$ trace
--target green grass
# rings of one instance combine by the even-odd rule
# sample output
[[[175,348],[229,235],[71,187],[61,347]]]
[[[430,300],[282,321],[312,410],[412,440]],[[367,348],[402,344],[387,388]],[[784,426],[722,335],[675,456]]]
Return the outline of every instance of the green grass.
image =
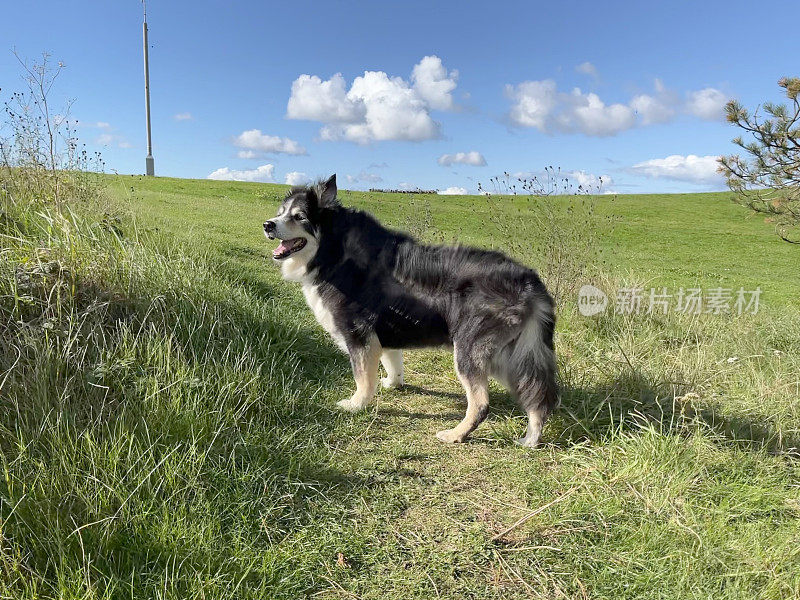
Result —
[[[756,315],[607,315],[591,319],[580,317],[568,297],[562,303],[557,341],[563,389],[562,407],[546,427],[541,448],[529,452],[510,443],[524,431],[524,420],[501,389],[493,387],[491,416],[465,445],[445,446],[433,434],[460,419],[465,402],[446,351],[408,352],[406,389],[379,392],[377,408],[355,416],[337,413],[333,404],[353,392],[348,363],[314,322],[298,288],[281,281],[260,228],[284,192],[283,186],[120,176],[106,178],[109,207],[78,207],[63,219],[42,205],[3,198],[0,216],[0,597],[19,598],[629,598],[791,598],[800,597],[800,287],[797,249],[779,241],[766,224],[729,202],[726,194],[633,196],[598,199],[592,221],[604,263],[592,272],[599,285],[762,288],[762,310]],[[368,209],[389,225],[425,229],[426,236],[505,248],[504,230],[533,243],[541,233],[532,224],[532,206],[520,198],[424,197],[342,192],[342,202]],[[511,249],[535,267],[539,257],[523,243]],[[561,215],[581,200],[553,199]]]

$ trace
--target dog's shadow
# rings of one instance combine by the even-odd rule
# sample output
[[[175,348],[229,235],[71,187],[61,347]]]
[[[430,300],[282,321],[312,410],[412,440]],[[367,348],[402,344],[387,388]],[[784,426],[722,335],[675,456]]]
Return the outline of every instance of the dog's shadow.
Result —
[[[409,384],[394,389],[391,393],[397,397],[402,398],[418,397],[431,404],[431,412],[425,412],[418,410],[407,410],[384,402],[379,409],[381,414],[391,417],[402,417],[416,419],[424,419],[442,421],[460,421],[464,416],[467,407],[466,394],[462,391],[461,393],[430,388]],[[491,385],[489,393],[490,400],[489,407],[489,418],[505,418],[522,415],[510,394]],[[442,412],[442,406],[446,406],[446,411]]]
[[[465,400],[464,395],[452,392],[426,388],[421,386],[410,384],[405,384],[389,391],[390,398],[382,401],[378,410],[381,415],[391,418],[406,418],[420,420],[460,419],[463,415],[456,411],[444,413],[437,410],[436,402],[446,403],[455,408],[454,400]],[[394,400],[400,399],[405,400],[421,398],[432,408],[430,412],[419,410],[399,408]]]
[[[466,399],[464,393],[458,393],[425,388],[421,386],[410,384],[405,384],[395,389],[395,393],[396,393],[402,396],[415,395],[429,397],[442,397],[451,399],[462,400]]]
[[[714,433],[716,439],[750,450],[760,450],[800,457],[800,436],[783,431],[774,425],[767,413],[755,418],[735,415],[691,393],[687,385],[651,378],[641,371],[628,370],[607,381],[591,386],[574,386],[562,383],[560,391],[561,403],[551,416],[541,441],[563,449],[584,441],[601,442],[618,432],[637,433],[650,425],[664,435],[683,435],[699,426]],[[394,390],[395,394],[420,396],[453,408],[449,411],[433,410],[429,413],[416,410],[404,410],[395,406],[385,406],[380,409],[386,416],[436,420],[460,420],[464,415],[466,400],[464,393],[436,390],[414,385],[406,385]],[[511,394],[493,384],[490,388],[489,420],[516,419],[523,423],[525,418]]]
[[[651,427],[663,435],[684,435],[699,428],[713,433],[716,440],[723,444],[732,444],[748,450],[764,450],[798,457],[800,436],[786,433],[774,424],[768,414],[743,416],[731,413],[722,406],[693,393],[690,385],[650,377],[643,371],[628,369],[607,381],[591,386],[577,386],[563,385],[561,389],[561,404],[551,419],[549,435],[546,427],[544,440],[562,448],[583,441],[603,441],[616,432],[636,433]]]

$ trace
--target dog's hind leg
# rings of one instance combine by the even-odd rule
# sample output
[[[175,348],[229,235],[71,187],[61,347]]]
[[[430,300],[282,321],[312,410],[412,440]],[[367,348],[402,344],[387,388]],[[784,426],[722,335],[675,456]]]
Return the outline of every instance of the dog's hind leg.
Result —
[[[511,391],[520,407],[528,416],[526,436],[516,441],[520,445],[531,448],[537,445],[546,420],[558,405],[559,399],[553,338],[555,322],[555,317],[552,311],[552,302],[536,305],[534,311],[517,340],[513,344],[510,355],[505,367]]]
[[[551,364],[532,368],[529,376],[524,378],[515,395],[518,403],[528,416],[528,423],[525,437],[519,439],[515,442],[523,447],[533,448],[537,445],[544,425],[548,417],[558,405],[558,391],[554,367]]]
[[[546,411],[539,408],[531,410],[527,411],[528,421],[527,429],[525,437],[515,440],[515,443],[523,447],[534,448],[538,443],[542,429],[547,417]]]
[[[356,390],[353,396],[337,403],[339,407],[349,412],[356,412],[370,405],[376,393],[379,363],[381,355],[381,345],[374,336],[366,345],[354,343],[348,345],[351,364],[356,384]]]
[[[456,346],[454,350],[454,360],[457,374],[466,391],[467,401],[467,410],[464,419],[453,429],[439,431],[436,435],[438,439],[448,443],[462,443],[466,438],[487,416],[489,403],[488,392],[488,378],[485,367],[479,365],[469,357],[468,351],[464,350],[460,352]]]
[[[381,358],[381,363],[386,370],[388,376],[380,380],[384,388],[392,388],[402,386],[404,383],[403,359],[402,350],[396,349],[384,349]]]

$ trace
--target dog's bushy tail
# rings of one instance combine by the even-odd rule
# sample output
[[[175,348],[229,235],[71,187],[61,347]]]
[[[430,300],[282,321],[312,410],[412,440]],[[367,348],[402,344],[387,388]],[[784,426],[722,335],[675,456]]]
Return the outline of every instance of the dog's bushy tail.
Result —
[[[558,406],[559,396],[556,361],[554,345],[554,333],[556,320],[554,302],[545,290],[537,290],[528,301],[530,311],[522,326],[519,335],[510,343],[503,359],[507,361],[503,366],[510,389],[515,395],[521,408],[527,412],[538,412],[543,420]]]

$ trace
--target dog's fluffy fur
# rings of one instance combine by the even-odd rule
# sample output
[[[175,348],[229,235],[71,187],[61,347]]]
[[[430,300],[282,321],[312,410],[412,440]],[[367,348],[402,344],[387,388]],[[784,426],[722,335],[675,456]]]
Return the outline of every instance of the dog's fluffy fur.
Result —
[[[295,187],[289,192],[275,217],[263,224],[267,237],[282,240],[272,257],[281,264],[284,279],[300,282],[307,301],[319,322],[350,357],[356,384],[355,395],[338,403],[345,410],[356,411],[369,405],[375,394],[380,361],[388,373],[383,386],[391,387],[403,384],[402,348],[452,345],[455,369],[467,395],[467,415],[455,428],[438,432],[437,437],[446,442],[461,442],[485,419],[488,409],[488,378],[492,376],[508,388],[528,417],[527,434],[518,442],[524,446],[535,447],[545,421],[558,402],[553,336],[555,323],[554,304],[537,273],[498,252],[462,247],[421,245],[408,235],[386,229],[368,213],[341,206],[337,199],[335,174],[328,181],[307,187]]]

